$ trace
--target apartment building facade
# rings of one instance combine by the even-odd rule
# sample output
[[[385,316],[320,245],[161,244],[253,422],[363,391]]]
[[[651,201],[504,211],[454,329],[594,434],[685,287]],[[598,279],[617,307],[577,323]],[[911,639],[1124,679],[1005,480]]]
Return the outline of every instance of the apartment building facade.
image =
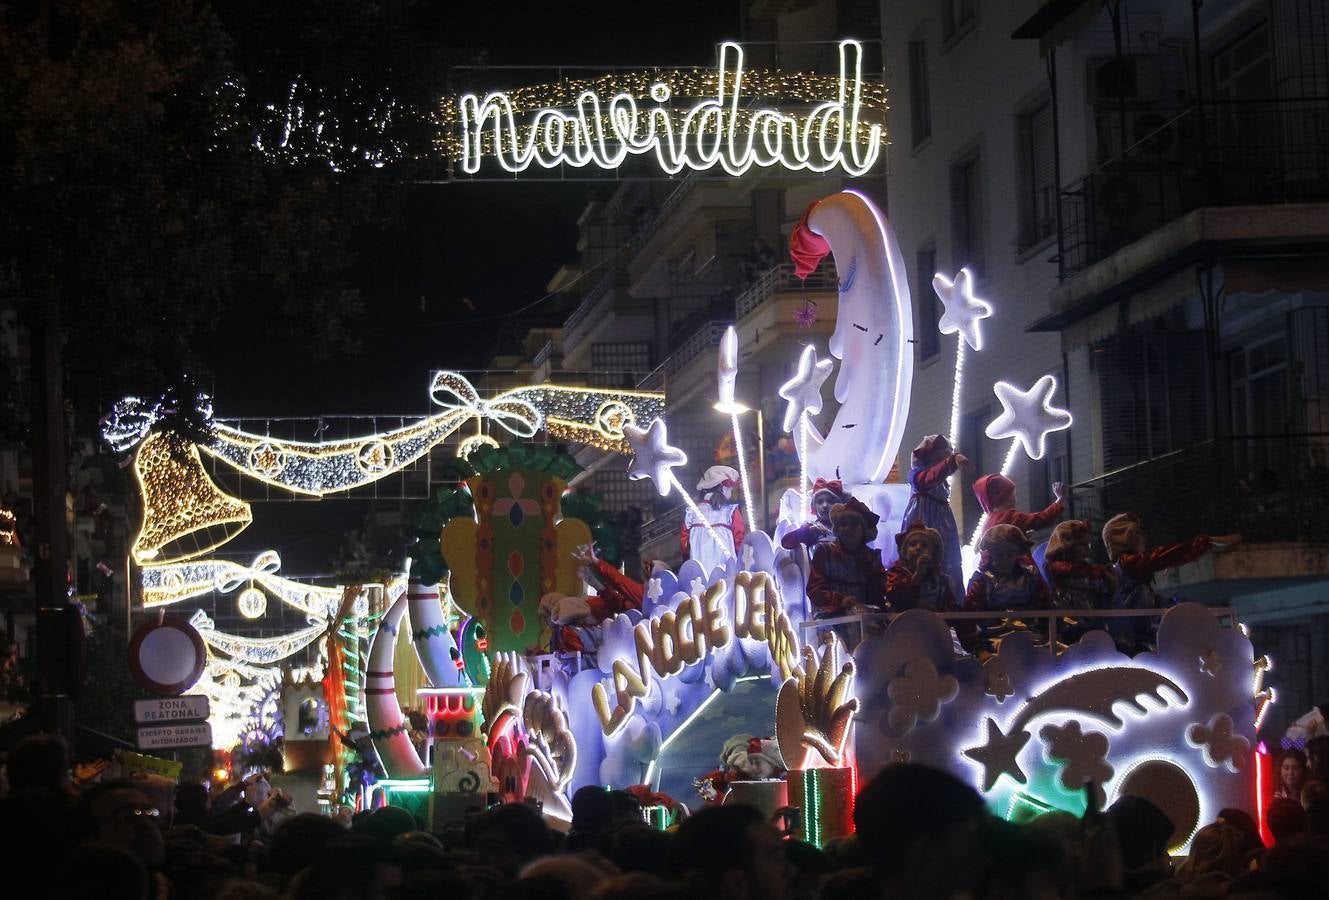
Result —
[[[1234,608],[1262,651],[1274,656],[1280,698],[1266,729],[1272,734],[1329,694],[1329,523],[1322,512],[1329,479],[1325,417],[1329,383],[1329,7],[1323,0],[1237,0],[1188,4],[1151,0],[986,4],[950,2],[885,4],[883,15],[895,97],[909,93],[908,138],[897,114],[890,181],[891,216],[908,253],[924,254],[934,239],[943,272],[979,258],[985,271],[982,294],[993,302],[991,358],[966,367],[961,447],[974,448],[970,414],[996,377],[1024,384],[1045,371],[1058,375],[1076,426],[1053,441],[1047,465],[1026,466],[1021,482],[1025,503],[1041,503],[1044,482],[1059,476],[1070,485],[1070,515],[1095,522],[1126,509],[1141,514],[1151,543],[1240,530],[1247,540],[1239,549],[1180,568],[1159,579],[1162,592]],[[914,404],[916,422],[948,387],[921,359]],[[924,182],[941,201],[929,213]]]

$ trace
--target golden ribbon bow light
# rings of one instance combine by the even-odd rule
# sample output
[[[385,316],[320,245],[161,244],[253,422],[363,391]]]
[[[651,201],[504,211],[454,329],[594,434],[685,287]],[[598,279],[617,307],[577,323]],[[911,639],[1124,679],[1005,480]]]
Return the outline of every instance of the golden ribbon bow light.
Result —
[[[489,401],[482,399],[471,383],[459,373],[447,371],[437,372],[430,387],[430,395],[433,402],[445,411],[466,411],[478,417],[490,419],[518,438],[531,438],[541,426],[543,417],[532,403],[511,397]]]

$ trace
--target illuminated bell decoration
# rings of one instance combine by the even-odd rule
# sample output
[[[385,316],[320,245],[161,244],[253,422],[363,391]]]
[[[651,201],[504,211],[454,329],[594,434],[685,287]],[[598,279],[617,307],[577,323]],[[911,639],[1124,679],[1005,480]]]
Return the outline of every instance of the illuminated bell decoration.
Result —
[[[177,561],[191,558],[212,550],[233,538],[252,522],[252,513],[249,505],[221,491],[206,474],[196,446],[171,433],[153,433],[144,440],[135,458],[134,469],[139,482],[144,506],[143,524],[132,547],[133,557],[138,564]]]
[[[264,592],[256,588],[250,587],[241,592],[237,600],[237,606],[242,615],[250,619],[255,619],[264,615],[267,608],[267,598]]]

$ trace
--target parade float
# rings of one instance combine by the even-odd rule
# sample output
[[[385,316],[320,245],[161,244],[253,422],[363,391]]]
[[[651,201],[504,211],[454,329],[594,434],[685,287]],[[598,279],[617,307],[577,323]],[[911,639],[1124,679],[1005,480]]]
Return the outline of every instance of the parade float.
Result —
[[[958,651],[951,628],[958,616],[917,609],[883,618],[848,655],[835,631],[860,615],[818,620],[809,615],[807,549],[778,539],[807,520],[813,483],[833,479],[878,516],[874,542],[890,563],[911,487],[882,480],[895,462],[908,413],[914,323],[901,259],[888,223],[867,197],[847,190],[815,203],[802,223],[806,266],[828,255],[841,279],[838,319],[824,359],[809,345],[781,394],[802,465],[801,488],[790,490],[773,534],[750,530],[709,568],[690,558],[675,571],[657,568],[634,602],[608,607],[591,603],[596,537],[589,523],[569,513],[567,483],[580,468],[560,447],[531,442],[540,433],[632,455],[628,475],[696,505],[674,473],[687,459],[670,445],[662,395],[541,386],[482,399],[460,374],[438,373],[430,388],[441,412],[392,432],[321,445],[278,441],[218,423],[203,444],[158,427],[169,411],[133,400],[120,404],[106,426],[115,447],[132,450],[146,511],[134,552],[145,609],[177,606],[209,593],[233,596],[242,614],[259,619],[273,598],[306,614],[308,626],[277,637],[247,638],[220,633],[202,610],[191,616],[210,651],[203,683],[223,740],[283,720],[289,741],[331,740],[363,803],[408,802],[438,825],[494,801],[538,800],[550,818],[568,820],[571,794],[585,785],[645,788],[657,796],[701,803],[691,788],[726,746],[717,800],[732,796],[771,810],[794,807],[802,834],[818,844],[849,831],[855,785],[882,765],[909,759],[947,769],[979,789],[997,813],[1017,819],[1055,808],[1076,812],[1129,793],[1152,797],[1178,824],[1177,847],[1224,806],[1254,807],[1261,764],[1254,745],[1257,720],[1273,696],[1261,683],[1268,664],[1229,618],[1192,603],[1162,613],[1153,649],[1128,656],[1105,630],[1090,630],[1069,644],[1025,631],[978,655]],[[407,571],[387,584],[314,587],[282,577],[275,551],[243,565],[214,554],[252,519],[249,505],[221,492],[201,465],[201,453],[265,483],[318,498],[351,489],[413,461],[475,417],[499,424],[515,439],[505,446],[471,445],[456,486],[438,493],[421,513]],[[1047,434],[1071,423],[1054,403],[1055,379],[1046,375],[1027,389],[1001,382],[993,387],[1003,411],[987,434],[1012,439],[1003,475],[1019,452],[1041,457]],[[963,273],[935,284],[946,311],[939,325],[970,352],[982,352],[981,323],[992,312]],[[404,634],[426,683],[412,699],[428,723],[417,741],[394,683]],[[736,345],[726,338],[716,363],[720,405],[735,404]],[[320,640],[326,647],[313,667],[282,673],[282,660]],[[579,651],[555,652],[551,633],[570,624],[585,630]],[[815,424],[832,373],[837,410],[823,430]],[[699,509],[698,527],[715,530]]]
[[[798,274],[833,265],[839,284],[836,323],[824,354],[809,342],[779,393],[801,470],[771,533],[728,526],[738,491],[753,523],[735,388],[740,362],[732,328],[718,346],[716,408],[732,417],[738,472],[702,479],[713,506],[704,510],[677,477],[687,457],[671,444],[663,394],[540,385],[483,397],[459,373],[436,373],[429,388],[437,413],[386,431],[319,443],[277,439],[215,418],[206,397],[122,401],[104,424],[109,443],[132,456],[145,514],[133,551],[144,610],[186,609],[201,598],[233,598],[243,616],[260,621],[273,599],[300,612],[307,626],[261,639],[221,632],[201,608],[191,616],[210,653],[199,691],[211,699],[218,743],[283,726],[288,741],[327,741],[338,791],[357,804],[406,804],[439,828],[493,802],[537,801],[550,820],[567,822],[573,793],[584,786],[630,788],[650,800],[652,822],[676,821],[690,803],[738,800],[793,815],[796,833],[817,845],[850,832],[856,786],[886,764],[912,760],[945,769],[981,791],[994,813],[1017,820],[1049,810],[1083,811],[1131,793],[1151,798],[1174,820],[1176,849],[1224,806],[1259,811],[1265,772],[1254,734],[1273,696],[1245,631],[1224,611],[1187,603],[1154,612],[1104,612],[1102,619],[1144,616],[1157,624],[1148,648],[1128,653],[1109,627],[1066,631],[1063,610],[1029,610],[1025,627],[974,653],[956,638],[981,614],[926,610],[815,617],[808,545],[784,539],[807,526],[820,485],[859,504],[869,547],[888,566],[921,502],[910,483],[888,482],[908,423],[916,329],[936,327],[957,341],[954,405],[942,447],[956,447],[965,357],[984,352],[983,321],[995,314],[965,270],[932,282],[944,310],[939,323],[915,323],[905,265],[888,220],[866,195],[847,189],[812,204],[790,241]],[[698,98],[684,116],[645,109],[610,77],[556,103],[539,90],[462,96],[443,111],[462,127],[451,153],[469,176],[495,166],[511,177],[530,166],[617,167],[626,155],[654,156],[668,173],[719,166],[734,177],[753,166],[868,172],[881,148],[884,92],[862,80],[861,46],[842,42],[838,80],[797,82],[745,69],[740,47],[724,44],[719,71],[653,73],[650,100]],[[251,504],[219,488],[203,461],[276,491],[323,501],[398,473],[476,420],[508,439],[464,442],[455,482],[424,502],[402,572],[380,584],[314,586],[283,576],[276,552],[237,562],[217,553],[253,520]],[[630,455],[628,475],[688,504],[690,532],[710,549],[635,585],[603,551],[613,538],[566,486],[581,469],[567,452],[544,438]],[[1042,458],[1048,434],[1072,426],[1050,373],[1027,385],[993,384],[1001,411],[985,434],[1011,443],[998,476],[1007,477],[1019,454]],[[738,111],[741,93],[815,97],[830,85],[834,97],[801,118],[766,109]],[[963,545],[951,520],[946,564],[957,582],[977,568],[983,521]],[[935,509],[950,517],[946,474],[933,484]],[[822,416],[831,378],[834,416]]]

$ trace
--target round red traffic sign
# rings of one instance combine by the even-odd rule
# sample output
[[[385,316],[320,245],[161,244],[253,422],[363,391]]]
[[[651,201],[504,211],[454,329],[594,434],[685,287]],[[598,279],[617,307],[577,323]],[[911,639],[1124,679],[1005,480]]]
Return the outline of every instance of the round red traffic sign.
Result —
[[[167,617],[158,622],[143,623],[134,633],[128,646],[128,661],[131,672],[137,683],[147,690],[160,695],[173,696],[182,694],[195,684],[202,675],[206,662],[206,648],[198,631],[186,619]]]

